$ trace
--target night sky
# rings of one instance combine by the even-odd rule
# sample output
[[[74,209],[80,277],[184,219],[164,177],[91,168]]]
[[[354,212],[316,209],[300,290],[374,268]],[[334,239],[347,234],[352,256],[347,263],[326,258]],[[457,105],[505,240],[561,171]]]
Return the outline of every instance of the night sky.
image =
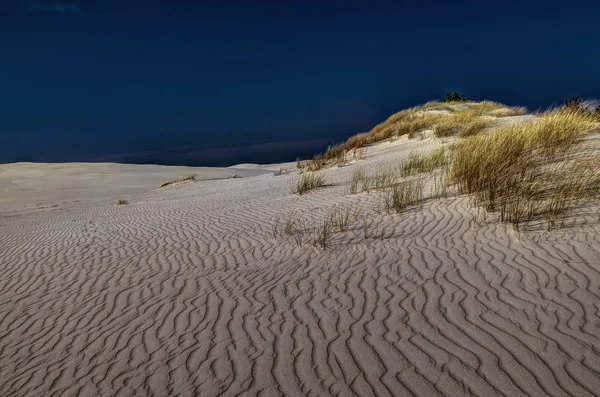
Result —
[[[561,103],[573,94],[583,98],[600,98],[600,7],[591,2],[504,2],[500,5],[476,1],[448,3],[425,2],[277,1],[88,1],[0,0],[0,162],[31,161],[103,161],[195,165],[229,165],[242,162],[280,162],[311,154],[359,132],[363,132],[400,109],[442,97],[449,90],[459,90],[473,100],[489,99],[536,109]]]

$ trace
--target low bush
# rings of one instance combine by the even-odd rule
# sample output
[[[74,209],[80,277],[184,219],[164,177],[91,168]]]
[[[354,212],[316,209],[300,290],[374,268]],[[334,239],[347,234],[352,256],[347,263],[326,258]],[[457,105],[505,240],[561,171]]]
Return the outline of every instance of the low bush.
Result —
[[[449,91],[451,92],[447,92],[445,97],[444,102],[467,102],[467,100],[465,96],[456,91]]]

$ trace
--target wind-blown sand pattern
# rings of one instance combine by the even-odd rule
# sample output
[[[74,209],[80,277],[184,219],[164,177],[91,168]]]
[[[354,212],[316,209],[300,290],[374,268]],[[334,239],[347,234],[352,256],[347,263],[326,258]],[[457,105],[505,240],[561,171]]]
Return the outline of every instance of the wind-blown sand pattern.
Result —
[[[42,211],[0,217],[0,396],[368,396],[591,396],[600,394],[600,229],[597,220],[561,230],[517,232],[509,225],[481,221],[465,197],[441,199],[399,215],[376,215],[372,238],[363,239],[359,229],[333,235],[331,249],[321,250],[288,237],[272,236],[274,217],[295,211],[317,218],[339,203],[354,203],[371,209],[375,194],[348,195],[345,188],[355,165],[324,170],[332,185],[301,196],[290,194],[298,173],[206,181],[131,196],[129,205],[117,206],[113,199],[75,205],[58,211]],[[400,140],[371,148],[362,163],[368,171],[400,159],[414,150],[430,150],[438,145],[438,139]]]

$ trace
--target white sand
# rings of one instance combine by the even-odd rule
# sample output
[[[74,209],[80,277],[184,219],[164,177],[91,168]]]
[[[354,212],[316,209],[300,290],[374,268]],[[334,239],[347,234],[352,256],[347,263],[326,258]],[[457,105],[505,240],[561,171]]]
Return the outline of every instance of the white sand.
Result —
[[[440,199],[401,215],[372,213],[377,194],[346,194],[346,184],[357,164],[325,170],[331,185],[300,197],[289,193],[298,173],[206,181],[128,195],[129,205],[116,206],[114,196],[33,211],[25,205],[18,215],[0,216],[0,396],[355,396],[435,396],[591,396],[600,393],[600,225],[592,219],[584,225],[553,231],[514,232],[511,226],[482,221],[466,198]],[[334,234],[331,249],[321,250],[309,244],[297,245],[292,237],[272,236],[274,217],[295,211],[315,220],[339,203],[358,203],[374,220],[368,239],[364,239],[362,219],[347,232]],[[400,160],[414,150],[428,151],[440,144],[434,139],[408,141],[404,138],[371,148],[361,163],[369,173]],[[0,194],[14,214],[14,194],[3,186]],[[101,180],[120,186],[116,173],[93,181],[92,191]]]
[[[256,169],[203,167],[194,167],[105,163],[62,163],[58,164],[38,163],[15,163],[11,164],[0,164],[0,214],[15,211],[50,208],[59,208],[72,202],[111,198],[115,201],[127,195],[145,192],[155,189],[167,182],[181,179],[193,175],[197,181],[261,175],[269,172],[256,167]]]

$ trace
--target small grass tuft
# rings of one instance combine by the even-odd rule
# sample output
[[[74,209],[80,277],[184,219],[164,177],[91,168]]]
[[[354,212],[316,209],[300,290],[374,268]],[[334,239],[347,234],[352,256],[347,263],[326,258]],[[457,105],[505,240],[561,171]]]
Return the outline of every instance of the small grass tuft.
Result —
[[[349,184],[349,190],[350,194],[356,194],[358,191],[359,184],[364,180],[365,176],[365,172],[363,166],[359,166],[354,169],[354,170],[352,174],[352,178]]]
[[[336,206],[330,213],[330,219],[334,227],[339,232],[343,232],[347,231],[352,223],[356,222],[360,214],[360,210],[357,205],[343,204],[344,205]]]
[[[386,192],[388,194],[385,198],[386,205],[388,210],[392,209],[401,214],[408,207],[424,200],[424,190],[425,184],[423,179],[414,179],[400,184],[394,185],[390,191]]]
[[[330,216],[328,216],[318,224],[316,229],[313,234],[312,240],[313,246],[323,249],[330,247],[331,243],[330,241],[331,237],[334,233],[334,224]]]
[[[300,179],[299,179],[293,192],[299,195],[301,195],[309,191],[317,188],[326,186],[326,180],[325,176],[310,171],[300,175]]]
[[[119,199],[117,202],[117,205],[125,205],[130,203],[128,201],[123,199]]]

